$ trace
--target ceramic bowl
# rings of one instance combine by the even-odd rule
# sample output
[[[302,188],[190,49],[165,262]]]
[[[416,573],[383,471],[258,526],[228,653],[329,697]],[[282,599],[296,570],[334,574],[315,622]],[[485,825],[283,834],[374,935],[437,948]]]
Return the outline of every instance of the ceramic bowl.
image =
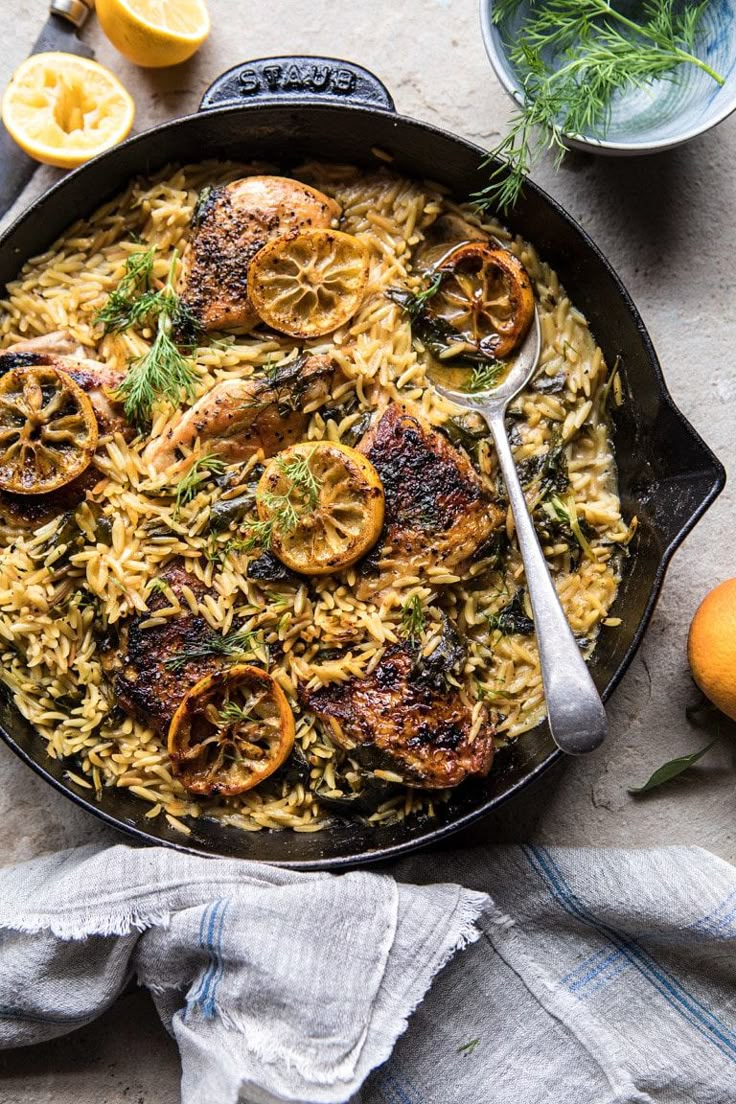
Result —
[[[682,64],[676,80],[660,79],[649,86],[627,92],[616,98],[605,134],[586,133],[567,140],[571,147],[617,156],[644,154],[668,149],[684,143],[708,130],[722,121],[736,109],[736,0],[711,0],[703,15],[695,52],[726,80],[720,87],[706,72],[690,64]],[[531,4],[523,1],[514,13],[497,26],[492,20],[494,0],[480,0],[481,28],[486,51],[498,79],[515,102],[522,103],[523,95],[517,74],[509,58],[506,43],[515,41]],[[641,4],[632,0],[621,0],[617,6],[624,14],[635,15]]]

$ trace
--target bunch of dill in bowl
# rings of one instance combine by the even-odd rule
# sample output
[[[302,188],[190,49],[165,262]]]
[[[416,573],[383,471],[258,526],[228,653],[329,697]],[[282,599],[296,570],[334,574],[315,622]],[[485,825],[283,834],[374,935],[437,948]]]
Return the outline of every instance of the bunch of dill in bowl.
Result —
[[[481,0],[481,18],[486,51],[500,81],[518,105],[507,133],[489,153],[487,163],[493,165],[488,186],[475,197],[482,206],[511,207],[520,193],[526,175],[544,149],[554,150],[558,164],[570,146],[619,155],[646,153],[673,147],[717,124],[736,107],[736,13],[733,0],[643,0]]]

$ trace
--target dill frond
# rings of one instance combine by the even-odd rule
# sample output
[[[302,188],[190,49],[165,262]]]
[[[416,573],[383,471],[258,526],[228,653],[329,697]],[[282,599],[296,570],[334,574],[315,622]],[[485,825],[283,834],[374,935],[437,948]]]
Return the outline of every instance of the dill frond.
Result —
[[[152,275],[156,249],[152,248],[131,254],[125,262],[124,274],[117,286],[110,294],[105,305],[96,313],[94,321],[103,325],[105,334],[122,332],[140,320],[149,312],[152,299],[156,297],[156,292],[150,292],[150,282]]]
[[[625,90],[644,87],[661,78],[675,79],[679,65],[692,64],[705,72],[720,86],[725,79],[694,53],[697,30],[709,0],[676,7],[672,0],[644,0],[636,20],[615,9],[608,0],[551,0],[543,6],[533,5],[507,46],[523,92],[524,104],[512,117],[508,132],[483,160],[483,167],[493,164],[488,185],[473,196],[480,209],[495,207],[506,212],[520,196],[526,176],[544,151],[553,150],[557,166],[565,155],[567,138],[591,133],[603,139],[608,126],[614,95]],[[499,26],[516,13],[520,0],[502,0],[494,6],[493,19]]]
[[[253,522],[248,527],[245,538],[241,543],[242,551],[250,551],[257,547],[268,549],[272,541],[274,530],[284,533],[293,532],[301,517],[313,512],[318,503],[322,484],[311,469],[312,450],[304,456],[297,455],[286,462],[281,456],[277,460],[278,466],[288,483],[286,490],[280,493],[266,492],[261,495],[261,501],[271,515],[265,520]]]
[[[478,364],[473,369],[471,377],[464,389],[469,392],[480,392],[488,390],[495,386],[504,370],[504,365],[496,360]]]
[[[174,251],[169,269],[166,286],[161,292],[155,294],[157,321],[157,331],[151,348],[141,357],[131,362],[127,372],[117,392],[117,397],[123,401],[126,418],[141,429],[150,426],[153,403],[163,398],[176,405],[184,398],[193,398],[196,377],[192,360],[182,354],[172,338],[172,330],[179,304],[179,299],[174,290],[174,277],[178,253]]]
[[[402,605],[401,624],[401,632],[404,637],[413,641],[418,641],[422,637],[425,627],[425,616],[420,597],[414,594]]]
[[[317,503],[321,486],[320,482],[314,474],[310,465],[314,449],[304,456],[295,455],[293,459],[285,462],[280,458],[278,462],[279,468],[291,484],[290,493],[296,491],[300,492],[310,512],[314,509]]]
[[[244,707],[229,699],[218,712],[218,723],[224,727],[251,719],[251,713],[250,709]]]
[[[430,281],[425,287],[413,292],[394,288],[388,289],[387,294],[389,298],[400,306],[412,320],[417,319],[423,312],[428,301],[436,295],[439,290],[445,275],[443,272],[437,272],[432,277]]]
[[[225,470],[226,466],[223,460],[211,454],[206,454],[194,460],[194,461],[186,473],[176,486],[176,492],[174,516],[178,518],[181,508],[192,500],[196,495],[205,481],[213,474],[222,474]]]
[[[186,647],[164,659],[164,666],[174,672],[181,671],[190,661],[205,658],[219,656],[234,658],[239,658],[254,654],[256,647],[262,646],[262,640],[257,634],[250,630],[238,629],[224,636],[214,633],[210,637]]]

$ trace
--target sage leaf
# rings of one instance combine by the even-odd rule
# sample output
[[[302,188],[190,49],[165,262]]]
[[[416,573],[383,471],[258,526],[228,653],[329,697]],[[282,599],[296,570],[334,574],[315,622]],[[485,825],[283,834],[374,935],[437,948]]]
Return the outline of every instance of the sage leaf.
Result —
[[[716,738],[699,751],[672,759],[658,768],[643,785],[636,787],[629,787],[628,792],[635,795],[648,792],[678,776],[699,761],[717,742]]]

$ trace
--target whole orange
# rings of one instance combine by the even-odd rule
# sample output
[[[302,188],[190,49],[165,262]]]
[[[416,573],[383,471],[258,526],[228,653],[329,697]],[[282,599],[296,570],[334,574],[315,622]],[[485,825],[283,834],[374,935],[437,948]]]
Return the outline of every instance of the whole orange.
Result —
[[[707,595],[696,612],[691,625],[688,640],[688,659],[695,682],[714,705],[728,716],[736,720],[736,578],[727,580],[716,587]]]

